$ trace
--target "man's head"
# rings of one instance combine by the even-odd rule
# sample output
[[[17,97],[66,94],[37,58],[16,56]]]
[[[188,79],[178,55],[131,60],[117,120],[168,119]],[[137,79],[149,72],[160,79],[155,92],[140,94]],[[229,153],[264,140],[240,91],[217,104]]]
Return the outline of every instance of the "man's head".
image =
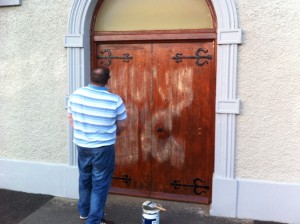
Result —
[[[95,85],[104,86],[106,85],[110,77],[110,72],[109,68],[108,68],[104,66],[99,66],[94,69],[93,70],[91,74],[91,83]]]

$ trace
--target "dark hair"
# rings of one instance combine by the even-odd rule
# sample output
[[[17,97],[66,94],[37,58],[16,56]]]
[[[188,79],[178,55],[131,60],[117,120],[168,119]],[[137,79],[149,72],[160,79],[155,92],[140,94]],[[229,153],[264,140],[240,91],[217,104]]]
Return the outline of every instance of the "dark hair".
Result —
[[[104,66],[99,66],[92,70],[92,72],[90,78],[91,78],[91,82],[98,85],[106,85],[110,77],[110,72],[109,68],[108,68]]]

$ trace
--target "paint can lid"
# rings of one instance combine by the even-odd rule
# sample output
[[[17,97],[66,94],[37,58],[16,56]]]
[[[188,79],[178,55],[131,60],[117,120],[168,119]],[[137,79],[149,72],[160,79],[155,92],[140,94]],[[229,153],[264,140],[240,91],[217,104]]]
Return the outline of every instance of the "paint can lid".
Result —
[[[145,213],[145,211],[151,211],[156,212],[160,211],[159,207],[160,208],[163,206],[154,202],[149,201],[145,201],[142,206],[142,207]]]

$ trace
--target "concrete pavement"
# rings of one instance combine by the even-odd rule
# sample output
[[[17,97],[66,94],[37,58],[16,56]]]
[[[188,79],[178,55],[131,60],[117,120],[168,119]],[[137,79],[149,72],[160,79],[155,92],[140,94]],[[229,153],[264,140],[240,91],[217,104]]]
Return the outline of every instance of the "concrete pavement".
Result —
[[[79,219],[79,215],[77,212],[77,200],[50,196],[46,195],[40,195],[9,191],[4,190],[0,190],[0,223],[3,224],[84,224],[85,222]],[[273,222],[262,222],[251,220],[232,219],[209,216],[209,206],[190,203],[156,200],[150,200],[163,205],[167,210],[166,212],[160,212],[160,224],[268,224]],[[150,199],[115,195],[109,195],[106,210],[106,219],[113,221],[114,224],[142,224],[142,211],[141,207],[143,202]],[[5,215],[1,213],[6,212]]]

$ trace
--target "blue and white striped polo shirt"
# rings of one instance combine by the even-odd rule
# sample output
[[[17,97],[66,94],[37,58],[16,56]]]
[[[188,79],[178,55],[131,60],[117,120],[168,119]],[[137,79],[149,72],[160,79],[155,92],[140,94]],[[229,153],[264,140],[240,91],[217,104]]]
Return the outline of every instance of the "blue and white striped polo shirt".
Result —
[[[111,93],[104,87],[95,86],[91,84],[87,86],[76,90],[70,97],[68,105],[68,113],[72,114],[74,125],[74,143],[82,147],[93,148],[115,144],[116,140],[116,120],[123,120],[127,118],[125,106],[120,96]]]

